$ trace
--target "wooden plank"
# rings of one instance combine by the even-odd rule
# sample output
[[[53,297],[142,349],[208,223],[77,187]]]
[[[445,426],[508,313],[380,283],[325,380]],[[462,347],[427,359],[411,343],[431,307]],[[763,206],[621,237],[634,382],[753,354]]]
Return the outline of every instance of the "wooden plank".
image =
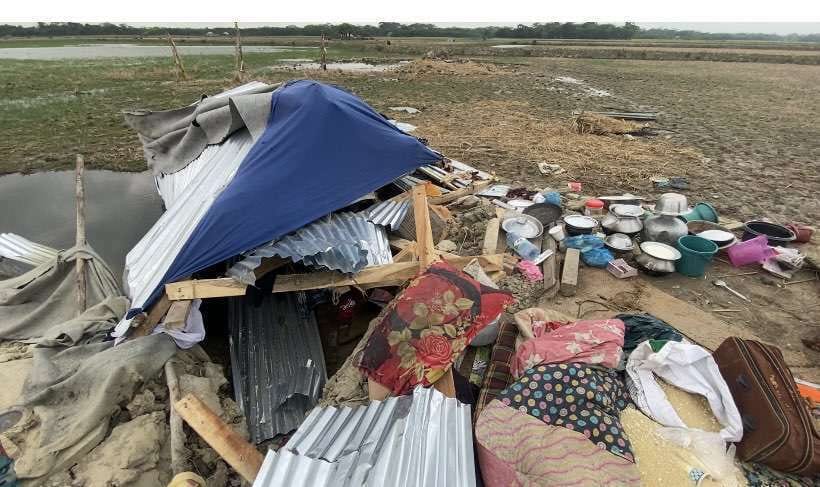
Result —
[[[571,248],[566,251],[563,270],[562,274],[560,291],[563,296],[573,296],[576,292],[578,280],[578,273],[580,257],[580,250]]]
[[[445,374],[435,382],[433,383],[433,387],[447,397],[452,398],[456,398],[456,393],[453,374],[452,368],[449,368]]]
[[[481,181],[472,184],[469,186],[456,190],[450,192],[441,196],[430,198],[429,203],[438,205],[448,203],[462,197],[479,191],[487,187],[492,181]]]
[[[280,268],[291,261],[290,259],[281,258],[276,256],[269,258],[264,258],[261,263],[260,266],[254,269],[254,274],[257,279],[261,278],[268,273]]]
[[[485,232],[482,249],[482,254],[495,254],[498,244],[500,228],[500,218],[491,218],[488,222]]]
[[[399,262],[380,266],[368,267],[351,277],[336,271],[330,271],[277,276],[273,286],[273,292],[286,292],[346,286],[375,287],[400,285],[418,275],[418,262]],[[167,293],[163,297],[172,301],[214,298],[218,297],[241,296],[245,294],[246,286],[229,277],[213,279],[193,280],[170,283],[165,286]],[[440,256],[452,265],[460,268],[468,264],[472,259],[477,258],[487,273],[503,269],[504,254],[473,256],[460,256],[435,251],[436,257]]]
[[[134,338],[149,335],[170,309],[171,303],[167,294],[163,294],[157,302],[152,306],[144,320],[131,330],[129,338]]]
[[[496,252],[503,253],[507,251],[506,234],[500,231],[498,233],[496,248]],[[499,223],[503,221],[507,210],[497,207],[495,209],[496,217],[499,221]]]
[[[393,263],[406,262],[415,262],[417,257],[415,248],[416,246],[415,242],[409,242],[409,245],[401,249],[397,254],[393,256]]]
[[[437,258],[435,251],[430,220],[426,191],[424,185],[416,185],[412,191],[414,216],[417,247],[417,253],[419,260],[419,266],[422,271],[431,265]]]
[[[395,237],[390,237],[389,243],[392,249],[402,250],[412,244],[415,244],[415,242],[403,238]]]
[[[451,211],[447,208],[443,206],[439,205],[429,205],[430,211],[436,215],[442,220],[446,222],[452,221],[454,217]]]
[[[192,304],[192,300],[182,300],[178,301],[172,301],[164,320],[164,327],[167,329],[171,329],[182,330],[184,327]]]
[[[253,483],[263,463],[263,456],[253,445],[246,441],[212,411],[198,398],[192,394],[188,394],[173,405],[175,409],[186,423],[233,468],[249,483]]]
[[[542,250],[552,250],[554,254],[543,261],[542,266],[542,272],[544,277],[543,284],[547,294],[552,298],[558,291],[558,259],[558,249],[557,242],[549,236],[544,238],[542,246]]]

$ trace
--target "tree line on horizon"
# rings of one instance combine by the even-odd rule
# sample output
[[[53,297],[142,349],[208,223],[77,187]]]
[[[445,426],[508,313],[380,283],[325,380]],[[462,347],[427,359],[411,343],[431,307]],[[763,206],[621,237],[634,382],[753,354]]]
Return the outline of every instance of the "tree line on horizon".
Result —
[[[590,22],[580,23],[564,22],[534,23],[530,25],[520,24],[515,27],[443,27],[422,23],[403,24],[396,22],[381,22],[376,25],[355,25],[350,23],[276,27],[272,26],[242,28],[244,36],[319,36],[323,34],[330,38],[343,39],[375,37],[436,37],[538,39],[669,39],[696,40],[744,40],[820,42],[820,34],[799,35],[795,34],[785,35],[754,33],[707,33],[690,30],[662,29],[644,29],[630,22],[620,26]],[[0,37],[44,37],[86,35],[110,35],[159,36],[169,34],[180,36],[223,36],[232,34],[231,28],[192,27],[141,27],[112,23],[88,24],[69,22],[38,22],[36,26],[0,25]]]

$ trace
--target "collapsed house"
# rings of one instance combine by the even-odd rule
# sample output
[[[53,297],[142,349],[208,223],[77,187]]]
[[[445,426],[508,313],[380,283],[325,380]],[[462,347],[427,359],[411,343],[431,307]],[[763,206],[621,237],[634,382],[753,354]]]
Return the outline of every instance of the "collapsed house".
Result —
[[[497,285],[514,267],[554,293],[576,289],[579,262],[590,249],[558,248],[558,240],[540,235],[561,217],[560,201],[534,238],[539,265],[505,252],[510,211],[518,224],[528,223],[514,208],[523,192],[489,187],[493,176],[440,154],[342,88],[304,80],[275,85],[252,82],[176,110],[128,112],[125,120],[137,131],[166,211],[127,255],[121,293],[104,263],[87,247],[61,252],[1,233],[0,254],[36,268],[5,285],[0,317],[20,316],[14,327],[0,327],[3,337],[36,341],[36,371],[24,393],[24,405],[40,414],[38,441],[19,444],[25,478],[39,479],[70,465],[101,441],[116,404],[128,400],[138,383],[157,373],[179,349],[192,349],[223,328],[233,396],[244,418],[244,428],[227,425],[203,399],[191,394],[176,398],[169,378],[171,443],[178,443],[183,420],[247,481],[259,487],[333,485],[479,485],[533,484],[640,485],[662,469],[666,479],[734,485],[739,471],[729,444],[743,439],[742,404],[721,374],[730,377],[724,350],[722,363],[663,320],[644,314],[621,314],[597,320],[574,319],[563,313],[532,308],[507,316],[515,298]],[[449,232],[449,210],[443,205],[477,193],[472,204],[493,214],[477,255],[459,255],[433,246]],[[712,432],[690,427],[674,412],[684,403],[657,377],[710,400],[707,408],[687,412],[686,419],[719,426]],[[88,309],[75,319],[70,311],[73,261],[87,259]],[[777,469],[809,475],[817,468],[816,453],[796,459],[777,458]],[[19,297],[34,290],[53,312],[45,314]],[[800,447],[814,448],[805,414]],[[674,467],[667,470],[651,451],[668,451]],[[172,445],[171,460],[176,475],[183,467]],[[563,276],[559,276],[559,252],[566,252]],[[34,320],[60,325],[36,329]],[[673,428],[690,441],[674,441]],[[519,239],[509,244],[520,255]],[[73,397],[61,403],[59,393]]]

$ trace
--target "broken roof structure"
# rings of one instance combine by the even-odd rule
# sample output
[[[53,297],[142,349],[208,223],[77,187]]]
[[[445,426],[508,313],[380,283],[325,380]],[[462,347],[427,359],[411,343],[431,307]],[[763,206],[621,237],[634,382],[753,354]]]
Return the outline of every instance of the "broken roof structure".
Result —
[[[476,485],[470,407],[454,398],[448,398],[433,388],[416,387],[411,396],[392,397],[383,401],[373,401],[365,406],[315,408],[283,448],[278,451],[269,451],[253,487],[270,487],[286,485],[293,487],[411,486],[444,487],[452,486],[469,487]]]
[[[268,94],[270,99],[266,125],[260,133],[258,107],[247,109],[251,103],[258,105],[264,90],[256,85],[249,95],[227,95],[229,110],[197,111],[196,107],[168,112],[129,114],[128,121],[140,134],[149,160],[161,160],[163,168],[174,167],[184,175],[167,182],[167,176],[157,179],[168,211],[127,256],[125,285],[132,300],[131,318],[155,301],[162,292],[162,285],[278,239],[336,210],[417,168],[441,159],[440,155],[392,124],[357,97],[340,88],[308,80],[285,83]],[[189,157],[192,153],[191,145],[203,148],[192,162],[170,160],[169,154],[179,153]],[[232,116],[234,112],[253,113],[252,124],[243,129],[244,118]],[[223,133],[228,133],[217,145],[202,144]],[[225,107],[224,102],[207,100],[203,103]],[[129,327],[126,323],[117,330],[121,334]]]

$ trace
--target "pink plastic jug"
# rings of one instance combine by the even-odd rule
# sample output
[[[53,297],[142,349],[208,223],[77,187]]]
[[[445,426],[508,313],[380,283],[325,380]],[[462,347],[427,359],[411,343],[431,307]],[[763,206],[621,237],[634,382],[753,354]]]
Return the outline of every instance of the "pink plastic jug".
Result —
[[[728,256],[733,266],[738,267],[753,263],[761,263],[773,255],[773,251],[768,247],[766,235],[761,235],[746,241],[736,243],[727,249]]]

